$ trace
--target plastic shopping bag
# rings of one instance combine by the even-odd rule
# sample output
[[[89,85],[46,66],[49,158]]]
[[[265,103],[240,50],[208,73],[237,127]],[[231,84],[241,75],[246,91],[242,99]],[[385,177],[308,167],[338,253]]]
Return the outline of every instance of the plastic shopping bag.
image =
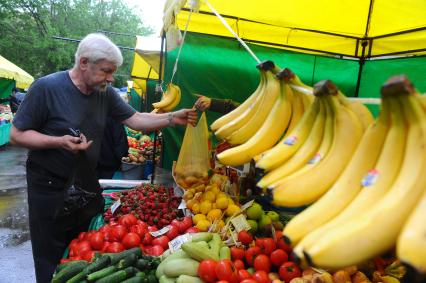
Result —
[[[188,188],[203,184],[207,184],[209,180],[208,181],[209,170],[211,169],[210,165],[208,143],[209,136],[207,122],[205,112],[201,116],[197,126],[187,125],[183,141],[175,168],[174,169],[175,180],[178,185],[183,188]]]

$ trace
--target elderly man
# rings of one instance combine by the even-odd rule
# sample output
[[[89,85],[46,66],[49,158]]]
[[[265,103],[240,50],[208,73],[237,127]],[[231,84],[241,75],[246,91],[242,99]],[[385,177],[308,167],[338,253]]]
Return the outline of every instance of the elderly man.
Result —
[[[101,142],[107,117],[111,117],[133,129],[146,131],[163,128],[172,125],[196,124],[197,114],[193,109],[183,109],[175,112],[162,114],[142,113],[137,112],[122,100],[109,85],[113,80],[113,74],[122,63],[123,59],[119,48],[102,34],[89,34],[80,43],[75,55],[75,65],[71,70],[54,73],[41,78],[33,83],[28,92],[15,117],[11,131],[11,142],[30,149],[27,164],[28,199],[30,231],[37,282],[41,283],[50,282],[54,270],[70,240],[76,237],[81,231],[86,230],[92,217],[103,210],[103,200],[95,170],[100,149]]]

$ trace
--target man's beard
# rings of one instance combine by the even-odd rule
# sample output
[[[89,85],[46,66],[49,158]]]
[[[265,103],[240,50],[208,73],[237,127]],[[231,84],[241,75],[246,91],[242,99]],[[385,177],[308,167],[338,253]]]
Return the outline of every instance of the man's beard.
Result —
[[[94,91],[97,92],[106,92],[107,88],[109,84],[102,84],[98,85],[95,85],[93,88]]]

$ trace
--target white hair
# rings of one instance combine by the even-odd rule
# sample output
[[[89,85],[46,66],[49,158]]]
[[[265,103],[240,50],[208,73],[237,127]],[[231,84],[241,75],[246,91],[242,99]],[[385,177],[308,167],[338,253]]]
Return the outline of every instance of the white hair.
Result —
[[[95,63],[100,60],[104,59],[113,63],[118,67],[123,64],[123,58],[120,50],[109,38],[102,34],[98,33],[91,33],[86,36],[79,44],[77,50],[75,54],[75,66],[78,66],[80,63],[80,59],[84,57],[90,59],[88,60]]]

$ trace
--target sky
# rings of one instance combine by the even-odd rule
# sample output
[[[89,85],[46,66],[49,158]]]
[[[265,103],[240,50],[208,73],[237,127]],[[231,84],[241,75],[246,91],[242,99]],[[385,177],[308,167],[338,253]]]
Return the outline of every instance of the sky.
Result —
[[[162,26],[162,22],[163,8],[166,0],[124,0],[124,2],[128,3],[130,7],[136,7],[136,13],[141,16],[143,21],[146,26],[150,26],[155,30],[157,35],[159,35]]]

